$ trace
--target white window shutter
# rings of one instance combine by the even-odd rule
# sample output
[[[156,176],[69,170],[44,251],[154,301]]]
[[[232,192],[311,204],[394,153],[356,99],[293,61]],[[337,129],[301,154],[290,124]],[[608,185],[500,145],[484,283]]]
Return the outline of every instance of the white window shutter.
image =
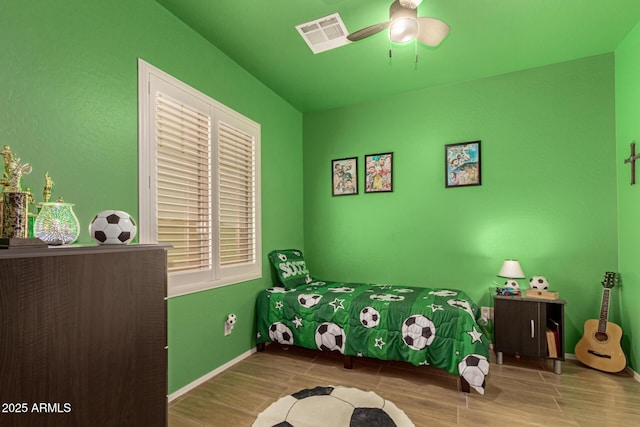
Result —
[[[173,272],[212,269],[212,261],[211,186],[211,117],[172,100],[158,91],[156,99],[157,189],[158,242],[171,243],[174,247],[168,251],[168,271]]]
[[[254,279],[261,278],[260,125],[252,121],[139,59],[139,121],[140,215],[138,223],[141,243],[169,243],[174,247],[168,251],[168,296],[175,296]]]
[[[216,138],[218,150],[217,160],[219,221],[219,260],[222,276],[235,275],[238,270],[249,269],[261,265],[258,258],[259,236],[259,146],[258,142],[259,129],[231,114],[216,112]]]

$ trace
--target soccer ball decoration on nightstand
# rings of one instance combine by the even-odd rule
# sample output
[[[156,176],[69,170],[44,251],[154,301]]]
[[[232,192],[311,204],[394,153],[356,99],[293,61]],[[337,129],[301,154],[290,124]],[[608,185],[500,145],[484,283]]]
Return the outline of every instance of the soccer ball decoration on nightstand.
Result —
[[[529,280],[529,284],[532,289],[544,290],[548,290],[549,284],[547,280],[544,276],[534,276]]]
[[[137,227],[133,218],[126,212],[115,210],[106,210],[97,214],[91,222],[89,228],[90,235],[95,242],[99,244],[127,244],[131,242],[136,235]]]
[[[527,289],[526,292],[527,297],[547,299],[551,300],[555,300],[559,298],[559,291],[550,291],[549,288],[550,285],[546,277],[542,276],[532,276],[529,282],[530,289]]]

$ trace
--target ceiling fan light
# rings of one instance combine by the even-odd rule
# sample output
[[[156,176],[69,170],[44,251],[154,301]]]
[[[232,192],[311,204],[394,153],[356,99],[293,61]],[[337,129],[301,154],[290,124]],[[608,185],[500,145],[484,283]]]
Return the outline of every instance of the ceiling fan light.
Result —
[[[389,37],[392,42],[398,43],[402,43],[407,42],[413,40],[416,36],[419,28],[418,23],[415,19],[409,18],[402,18],[394,21],[391,25],[389,29]]]
[[[422,0],[399,0],[399,2],[401,6],[413,9],[416,9],[422,2]]]

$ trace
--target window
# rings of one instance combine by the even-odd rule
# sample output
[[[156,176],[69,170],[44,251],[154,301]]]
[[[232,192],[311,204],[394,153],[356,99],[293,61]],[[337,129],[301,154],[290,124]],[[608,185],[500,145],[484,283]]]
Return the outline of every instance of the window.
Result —
[[[139,59],[139,238],[141,243],[167,243],[173,246],[168,252],[169,296],[175,296],[261,277],[260,158],[260,126],[252,121]]]

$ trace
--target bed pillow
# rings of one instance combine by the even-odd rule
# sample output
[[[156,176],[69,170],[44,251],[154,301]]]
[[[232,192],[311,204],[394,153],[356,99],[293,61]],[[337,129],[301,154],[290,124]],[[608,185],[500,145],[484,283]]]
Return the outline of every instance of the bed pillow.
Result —
[[[286,250],[274,250],[268,254],[271,263],[274,267],[280,283],[287,289],[292,289],[301,284],[311,283],[312,279],[301,251],[294,249],[288,249]]]

